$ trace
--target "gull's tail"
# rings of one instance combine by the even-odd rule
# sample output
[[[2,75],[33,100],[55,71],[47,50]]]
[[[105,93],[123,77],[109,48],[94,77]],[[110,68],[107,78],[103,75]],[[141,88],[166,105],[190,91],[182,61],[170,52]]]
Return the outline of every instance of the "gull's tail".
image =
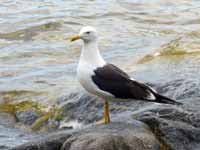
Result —
[[[161,103],[169,104],[180,105],[184,105],[182,103],[178,102],[167,97],[161,95],[157,93],[154,93],[154,94],[156,98],[156,102]]]

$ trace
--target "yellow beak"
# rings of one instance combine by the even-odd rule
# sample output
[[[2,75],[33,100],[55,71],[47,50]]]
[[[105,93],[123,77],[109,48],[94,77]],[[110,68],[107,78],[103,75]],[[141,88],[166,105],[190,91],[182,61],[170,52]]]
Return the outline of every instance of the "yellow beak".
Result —
[[[73,35],[68,38],[71,42],[73,41],[77,41],[75,40],[81,39],[80,35]]]

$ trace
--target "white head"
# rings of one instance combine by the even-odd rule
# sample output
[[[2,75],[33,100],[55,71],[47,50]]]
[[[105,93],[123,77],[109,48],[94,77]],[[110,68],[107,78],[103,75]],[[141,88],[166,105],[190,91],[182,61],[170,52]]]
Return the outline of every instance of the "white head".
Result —
[[[84,46],[82,48],[80,60],[82,63],[78,63],[81,65],[82,64],[86,64],[82,62],[84,62],[91,63],[93,67],[94,66],[102,66],[106,63],[101,56],[99,52],[98,45],[97,46],[98,35],[96,29],[90,26],[85,26],[87,27],[83,27],[80,31],[79,34],[71,36],[69,39],[72,41],[79,40],[77,39],[82,39],[84,42]]]
[[[86,43],[93,42],[91,41],[96,41],[98,39],[98,35],[96,29],[90,26],[85,26],[87,27],[83,27],[80,31],[78,35],[75,35],[71,37],[70,38],[71,41],[75,41],[76,40],[81,39]]]

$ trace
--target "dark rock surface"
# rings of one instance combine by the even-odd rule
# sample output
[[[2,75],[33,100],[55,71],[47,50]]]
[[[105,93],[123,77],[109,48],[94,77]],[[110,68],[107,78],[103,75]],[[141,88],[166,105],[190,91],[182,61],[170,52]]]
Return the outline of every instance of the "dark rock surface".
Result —
[[[44,134],[43,138],[39,138],[36,140],[31,141],[33,142],[29,142],[25,144],[9,149],[12,150],[61,150],[59,149],[63,146],[62,145],[65,141],[65,140],[71,136],[71,133],[59,132],[57,132],[57,133],[49,135],[46,135]]]
[[[39,118],[40,115],[36,111],[32,109],[27,109],[29,110],[21,111],[17,111],[15,115],[16,115],[16,117],[18,120],[20,122],[27,125],[32,125],[35,121],[35,120]]]
[[[181,106],[166,105],[160,104],[150,103],[135,101],[130,102],[121,102],[116,103],[112,102],[110,106],[111,114],[112,121],[117,122],[115,121],[126,122],[131,122],[131,118],[139,120],[143,122],[149,126],[154,134],[160,142],[166,149],[179,150],[179,149],[184,150],[192,149],[196,150],[200,149],[200,112],[190,107],[189,105]],[[74,112],[72,116],[73,119],[77,118],[79,122],[89,123],[94,122],[102,117],[103,111],[102,113],[103,107],[103,101],[99,100],[96,98],[86,94],[80,95],[74,94],[69,96],[71,100],[67,100],[67,96],[64,100],[60,101],[63,105],[66,115],[70,112]],[[68,117],[69,121],[71,119],[69,115]],[[63,104],[62,101],[66,101]]]
[[[62,148],[62,150],[91,150],[95,149],[96,150],[124,150],[128,149],[137,150],[142,150],[146,149],[151,150],[156,150],[160,149],[160,145],[159,143],[152,133],[149,131],[148,127],[141,123],[134,123],[130,124],[120,123],[112,123],[110,124],[86,129],[72,136],[66,140]]]
[[[104,101],[101,99],[89,94],[82,92],[80,93],[72,93],[69,95],[64,96],[58,99],[58,104],[63,108],[66,121],[75,120],[84,124],[88,124],[93,123],[101,119],[102,119],[103,113],[103,105]],[[110,104],[110,108],[111,114],[114,118],[118,118],[118,114],[120,117],[122,113],[131,112],[137,110],[142,107],[150,105],[149,104],[142,101],[133,101],[131,102],[111,102]],[[126,115],[131,115],[131,113],[127,113]],[[121,118],[119,119],[123,119],[123,117]]]
[[[189,102],[181,106],[166,105],[162,104],[149,103],[140,101],[122,102],[111,102],[110,105],[111,119],[113,123],[101,126],[95,126],[91,124],[103,117],[103,100],[82,92],[77,92],[63,97],[58,100],[58,104],[64,109],[64,114],[66,123],[74,120],[82,124],[91,126],[85,129],[75,130],[75,129],[59,131],[44,137],[44,138],[15,148],[12,150],[29,150],[27,149],[36,150],[61,150],[99,150],[97,149],[106,150],[141,150],[145,149],[150,150],[200,150],[200,111],[190,106]],[[159,92],[164,93],[165,89],[163,88]]]
[[[70,150],[142,150],[146,149],[151,150],[160,150],[160,144],[158,140],[154,136],[146,125],[142,123],[138,123],[138,121],[136,121],[131,124],[121,123],[113,123],[106,125],[99,126],[95,126],[80,130],[64,131],[60,131],[56,133],[47,136],[43,139],[40,139],[34,142],[31,142],[12,149],[13,150]]]
[[[162,144],[166,147],[171,150],[199,150],[200,148],[200,123],[199,121],[200,117],[200,112],[195,112],[187,111],[183,109],[173,106],[174,107],[164,106],[159,106],[159,107],[143,112],[139,114],[138,114],[137,118],[148,125],[152,130],[152,131],[157,137]]]

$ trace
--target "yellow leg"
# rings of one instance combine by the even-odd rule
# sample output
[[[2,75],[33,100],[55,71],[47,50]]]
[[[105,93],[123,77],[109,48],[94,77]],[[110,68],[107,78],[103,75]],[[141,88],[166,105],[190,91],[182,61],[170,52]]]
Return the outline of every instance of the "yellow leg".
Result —
[[[98,125],[105,124],[106,124],[110,122],[109,108],[109,104],[108,101],[105,100],[104,105],[104,118],[101,120],[95,123]]]
[[[105,101],[104,106],[104,113],[105,123],[109,123],[110,121],[109,109],[109,105],[108,101]]]

